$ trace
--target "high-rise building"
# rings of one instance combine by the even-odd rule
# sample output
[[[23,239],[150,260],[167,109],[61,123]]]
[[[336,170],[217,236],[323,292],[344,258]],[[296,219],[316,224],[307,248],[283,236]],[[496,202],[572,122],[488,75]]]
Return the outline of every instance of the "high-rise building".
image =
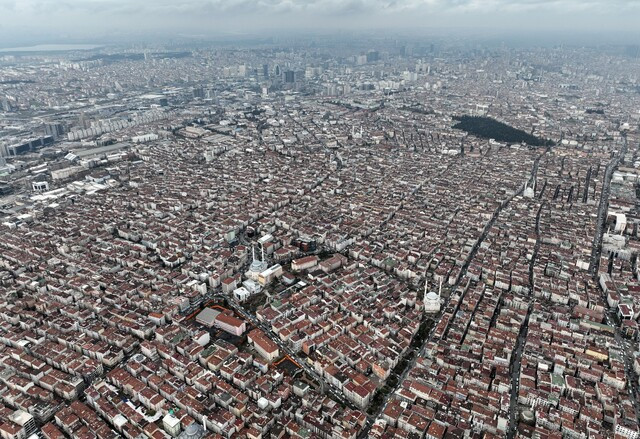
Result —
[[[201,87],[195,87],[193,90],[193,97],[202,99],[205,98],[205,92],[203,88]]]
[[[284,74],[285,78],[285,83],[291,83],[295,82],[295,72],[292,70],[288,70],[287,72],[286,70]]]
[[[53,123],[46,123],[45,126],[45,134],[54,138],[55,139],[57,139],[63,136],[65,131],[63,125],[59,123],[51,122]]]
[[[81,128],[85,129],[89,128],[89,122],[84,112],[81,112],[80,116],[79,114],[78,124]]]

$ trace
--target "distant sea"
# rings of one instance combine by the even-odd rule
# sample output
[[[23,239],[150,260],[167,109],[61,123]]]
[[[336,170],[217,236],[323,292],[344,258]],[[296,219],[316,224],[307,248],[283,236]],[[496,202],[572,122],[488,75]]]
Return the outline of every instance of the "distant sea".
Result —
[[[61,51],[84,50],[89,50],[99,48],[105,45],[83,44],[41,44],[43,45],[38,45],[22,47],[4,48],[0,48],[0,53],[7,52],[44,52]]]

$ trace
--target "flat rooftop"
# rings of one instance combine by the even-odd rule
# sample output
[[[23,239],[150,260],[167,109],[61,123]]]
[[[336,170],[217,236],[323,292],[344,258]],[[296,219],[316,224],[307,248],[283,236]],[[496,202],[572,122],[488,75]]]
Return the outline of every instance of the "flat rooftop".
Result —
[[[196,320],[208,325],[213,325],[213,323],[217,317],[220,313],[220,311],[215,310],[211,308],[205,308],[196,316]]]

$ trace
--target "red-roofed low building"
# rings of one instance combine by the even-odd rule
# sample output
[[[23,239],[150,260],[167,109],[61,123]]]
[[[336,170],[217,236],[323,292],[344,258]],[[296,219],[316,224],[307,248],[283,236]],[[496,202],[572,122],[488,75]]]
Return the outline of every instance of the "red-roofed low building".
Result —
[[[369,403],[373,395],[373,392],[370,392],[363,386],[356,384],[352,381],[351,381],[344,386],[343,391],[346,397],[360,408],[365,408]]]
[[[246,323],[242,320],[235,317],[231,316],[221,313],[216,318],[214,322],[214,326],[219,328],[226,332],[230,333],[234,335],[239,336],[243,334],[246,330]]]
[[[7,420],[6,422],[0,422],[0,436],[4,439],[21,439],[25,436],[25,432],[23,428],[19,425],[13,422]]]
[[[222,281],[222,291],[225,293],[231,293],[236,287],[237,289],[237,279],[234,277],[228,277]]]
[[[633,318],[634,314],[632,306],[629,304],[623,303],[625,304],[621,303],[617,305],[617,313],[619,318],[623,320],[629,320]]]
[[[306,270],[315,267],[318,263],[318,256],[309,256],[301,258],[294,260],[291,264],[291,270],[296,271]]]
[[[442,425],[437,422],[432,422],[429,427],[425,436],[425,439],[440,439],[444,437],[446,431],[446,427]]]
[[[248,339],[253,345],[257,352],[265,359],[270,362],[274,361],[275,359],[279,357],[279,350],[277,345],[265,335],[262,331],[258,329],[253,329],[248,335]]]
[[[47,424],[43,426],[41,430],[42,436],[46,439],[64,439],[65,437],[63,433],[52,423],[47,423]]]

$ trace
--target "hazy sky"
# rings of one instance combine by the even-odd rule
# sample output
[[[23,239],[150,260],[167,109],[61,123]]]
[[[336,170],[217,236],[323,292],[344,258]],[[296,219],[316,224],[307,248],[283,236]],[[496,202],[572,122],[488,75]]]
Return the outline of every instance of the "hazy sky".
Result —
[[[0,0],[0,47],[22,42],[44,43],[73,38],[89,40],[93,37],[103,40],[111,35],[157,32],[193,34],[237,33],[249,34],[264,30],[386,29],[441,29],[453,26],[464,29],[522,31],[583,31],[596,33],[615,31],[640,33],[640,0]]]

